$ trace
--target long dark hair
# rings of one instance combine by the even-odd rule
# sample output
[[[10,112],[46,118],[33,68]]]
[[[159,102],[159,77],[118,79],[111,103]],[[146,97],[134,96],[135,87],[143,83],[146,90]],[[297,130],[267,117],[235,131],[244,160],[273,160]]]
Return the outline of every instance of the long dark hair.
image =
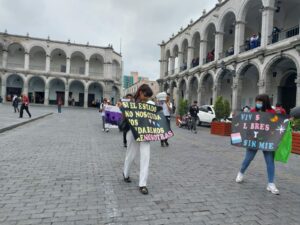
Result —
[[[153,95],[153,91],[152,90],[149,86],[150,85],[144,84],[142,84],[138,89],[134,96],[134,100],[137,101],[138,101],[140,96],[140,92],[143,92],[144,96],[147,97],[151,97]]]
[[[256,108],[256,111],[260,111],[260,110],[264,112],[267,110],[268,110],[272,109],[269,96],[266,94],[262,94],[258,95],[255,99],[255,103],[256,101],[260,101],[264,104],[263,105],[261,109]]]

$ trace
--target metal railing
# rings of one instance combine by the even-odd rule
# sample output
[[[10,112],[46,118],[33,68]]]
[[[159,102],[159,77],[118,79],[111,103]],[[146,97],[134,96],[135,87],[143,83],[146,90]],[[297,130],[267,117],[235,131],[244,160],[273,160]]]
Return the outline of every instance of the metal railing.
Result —
[[[269,37],[268,43],[271,44],[276,43],[278,42],[294,36],[299,35],[299,26],[296,26],[291,28],[283,30],[274,30],[270,36]]]
[[[103,72],[93,71],[89,71],[89,75],[95,77],[103,77],[104,73]]]
[[[240,46],[240,53],[241,53],[252,50],[261,46],[261,42],[260,39],[255,42],[247,41],[244,45]]]
[[[84,75],[85,73],[85,68],[83,67],[73,68],[75,67],[72,68],[71,66],[70,73],[73,74],[77,74]]]
[[[29,65],[29,69],[32,70],[34,70],[45,71],[46,67],[45,69],[45,65]]]
[[[50,69],[51,72],[57,72],[66,73],[66,67],[58,66],[51,66]]]
[[[12,68],[10,69],[15,68],[24,69],[24,64],[16,63],[7,63],[7,68]]]
[[[219,54],[219,59],[225,58],[230,56],[234,55],[234,49],[233,51],[230,49],[227,50],[220,53]]]

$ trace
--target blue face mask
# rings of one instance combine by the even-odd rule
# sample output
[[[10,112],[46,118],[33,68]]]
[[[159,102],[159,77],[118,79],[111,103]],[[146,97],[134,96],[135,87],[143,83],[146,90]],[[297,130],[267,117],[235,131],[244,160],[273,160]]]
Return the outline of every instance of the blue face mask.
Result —
[[[256,107],[257,109],[261,109],[263,106],[263,104],[261,103],[256,103]]]

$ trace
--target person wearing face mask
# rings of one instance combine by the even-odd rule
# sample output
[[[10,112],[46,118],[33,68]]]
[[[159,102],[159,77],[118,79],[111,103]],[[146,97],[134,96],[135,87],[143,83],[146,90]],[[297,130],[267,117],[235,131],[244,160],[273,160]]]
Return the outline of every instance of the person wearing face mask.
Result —
[[[266,164],[268,177],[268,181],[267,190],[274,194],[279,194],[279,191],[274,183],[275,170],[274,155],[275,152],[267,151],[263,151],[264,157]],[[255,108],[251,109],[250,113],[251,112],[265,112],[269,113],[276,114],[276,112],[271,106],[270,100],[268,95],[264,94],[263,94],[256,96],[255,103],[256,103]],[[240,170],[237,175],[236,180],[237,183],[241,183],[244,179],[244,174],[246,171],[251,162],[254,158],[257,152],[257,150],[247,148],[245,157]]]

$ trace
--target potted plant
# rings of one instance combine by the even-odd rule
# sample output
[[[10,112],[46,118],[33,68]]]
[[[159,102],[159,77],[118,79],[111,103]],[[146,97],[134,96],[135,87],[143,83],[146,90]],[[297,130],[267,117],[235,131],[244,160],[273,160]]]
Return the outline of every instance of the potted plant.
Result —
[[[179,102],[178,111],[178,115],[176,115],[176,124],[178,127],[179,123],[179,120],[181,120],[183,115],[187,114],[188,110],[188,101],[183,99],[180,99]]]
[[[230,136],[231,132],[231,123],[226,121],[228,120],[227,119],[230,115],[230,105],[228,101],[227,100],[223,100],[222,96],[219,96],[216,100],[214,106],[216,117],[216,118],[211,124],[211,134],[219,135],[224,136]]]
[[[292,130],[293,128],[292,137],[292,152],[296,154],[300,154],[300,119],[294,119],[292,123]]]

